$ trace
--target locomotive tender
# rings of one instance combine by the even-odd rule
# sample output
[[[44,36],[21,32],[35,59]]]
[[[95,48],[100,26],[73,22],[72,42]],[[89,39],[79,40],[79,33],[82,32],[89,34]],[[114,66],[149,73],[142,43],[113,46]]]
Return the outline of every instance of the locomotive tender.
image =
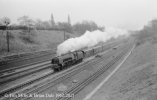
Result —
[[[94,55],[104,51],[109,48],[111,47],[106,48],[105,45],[101,45],[103,46],[98,46],[90,49],[84,50],[80,50],[68,53],[60,56],[54,57],[51,61],[51,62],[54,66],[53,67],[54,71],[58,71],[63,70],[63,69],[75,64],[80,62],[85,58],[87,58],[91,56],[95,56]]]

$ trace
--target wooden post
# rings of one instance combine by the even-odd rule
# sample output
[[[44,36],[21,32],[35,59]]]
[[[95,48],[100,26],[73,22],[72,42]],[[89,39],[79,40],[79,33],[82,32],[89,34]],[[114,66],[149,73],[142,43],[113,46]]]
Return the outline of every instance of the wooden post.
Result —
[[[64,42],[65,40],[65,29],[64,31]]]
[[[10,52],[9,43],[9,33],[8,30],[6,35],[7,43],[7,51]]]

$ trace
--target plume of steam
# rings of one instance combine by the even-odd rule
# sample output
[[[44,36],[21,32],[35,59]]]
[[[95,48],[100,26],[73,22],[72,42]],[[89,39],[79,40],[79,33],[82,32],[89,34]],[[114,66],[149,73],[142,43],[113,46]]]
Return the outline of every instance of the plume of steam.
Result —
[[[88,47],[92,47],[101,42],[105,42],[110,39],[112,38],[116,38],[123,35],[124,36],[128,36],[128,32],[126,30],[111,28],[112,27],[108,28],[105,28],[105,32],[97,31],[99,30],[91,32],[87,31],[86,33],[79,37],[73,38],[71,38],[58,45],[57,50],[57,55],[59,56],[66,53],[76,51],[74,50],[78,50],[86,47],[90,48]]]

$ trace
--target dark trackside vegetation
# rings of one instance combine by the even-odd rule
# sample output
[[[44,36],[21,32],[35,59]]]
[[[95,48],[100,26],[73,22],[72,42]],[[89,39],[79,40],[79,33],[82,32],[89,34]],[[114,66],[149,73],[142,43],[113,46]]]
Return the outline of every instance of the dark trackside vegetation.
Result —
[[[134,34],[131,35],[136,38],[137,45],[140,45],[146,42],[147,41],[149,41],[153,43],[157,43],[157,19],[153,19],[155,20],[150,21],[148,24],[143,27],[144,28],[138,31],[134,31]]]

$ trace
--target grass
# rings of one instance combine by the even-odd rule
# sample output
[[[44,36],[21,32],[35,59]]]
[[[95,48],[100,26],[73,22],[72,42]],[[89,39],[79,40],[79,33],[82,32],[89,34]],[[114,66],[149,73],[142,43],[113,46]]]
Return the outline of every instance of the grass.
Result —
[[[157,58],[157,52],[156,54],[157,48],[157,43],[150,41],[148,41],[143,44],[142,44],[135,48],[135,49],[128,59],[127,60],[120,68],[109,80],[102,88],[104,88],[99,92],[103,98],[106,98],[106,100],[157,100]]]
[[[57,45],[64,41],[64,38],[63,31],[56,31],[40,30],[33,30],[29,33],[25,31],[19,30],[11,30],[10,32],[9,30],[10,36],[10,42],[9,40],[10,46],[10,52],[7,52],[7,48],[6,33],[5,31],[0,31],[0,57],[11,55],[27,52],[41,51],[42,50],[53,49],[57,47]],[[66,38],[69,37],[75,37],[75,35],[68,33],[64,33],[66,34]]]

